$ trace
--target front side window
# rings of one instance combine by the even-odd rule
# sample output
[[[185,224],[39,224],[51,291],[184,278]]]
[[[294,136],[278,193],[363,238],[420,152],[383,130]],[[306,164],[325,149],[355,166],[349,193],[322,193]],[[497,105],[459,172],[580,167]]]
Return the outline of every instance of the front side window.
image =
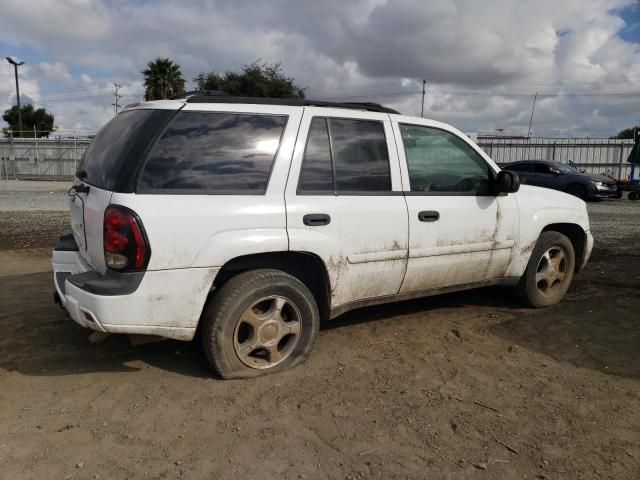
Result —
[[[386,139],[382,122],[367,120],[315,117],[311,123],[297,191],[309,193],[317,192],[350,193],[358,193],[391,191],[389,156]]]
[[[252,194],[265,192],[272,167],[287,120],[286,116],[236,113],[180,112],[151,150],[140,180],[138,191],[143,193],[161,190],[193,190],[211,193],[243,193]]]
[[[400,128],[403,142],[412,192],[447,193],[454,193],[484,195],[488,194],[490,190],[489,173],[489,165],[466,142],[449,132],[439,129],[421,126],[401,124]]]

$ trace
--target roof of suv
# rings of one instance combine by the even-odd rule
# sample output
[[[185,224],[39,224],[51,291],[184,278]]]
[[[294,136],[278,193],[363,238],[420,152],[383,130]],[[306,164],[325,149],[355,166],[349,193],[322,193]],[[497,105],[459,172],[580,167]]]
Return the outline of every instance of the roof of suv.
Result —
[[[182,100],[188,103],[214,103],[237,104],[279,105],[288,106],[310,106],[340,108],[362,110],[376,112],[395,114],[400,114],[396,110],[371,102],[336,102],[322,101],[303,99],[272,98],[262,97],[246,97],[230,96],[218,91],[203,91],[199,92],[189,92],[173,99],[176,100]]]

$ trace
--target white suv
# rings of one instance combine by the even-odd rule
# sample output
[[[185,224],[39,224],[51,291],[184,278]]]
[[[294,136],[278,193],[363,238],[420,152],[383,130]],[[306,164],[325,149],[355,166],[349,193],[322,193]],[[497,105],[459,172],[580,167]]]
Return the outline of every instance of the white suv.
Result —
[[[53,253],[55,296],[78,324],[102,332],[148,334],[190,341],[199,330],[207,357],[222,378],[250,377],[289,368],[306,359],[321,321],[358,307],[490,285],[512,285],[527,304],[537,307],[554,305],[565,295],[573,276],[586,264],[593,245],[585,203],[569,194],[520,184],[515,173],[501,170],[481,149],[455,128],[442,123],[403,115],[375,104],[332,104],[321,102],[223,97],[202,93],[179,99],[130,105],[99,132],[85,154],[70,193],[72,234],[61,238]]]

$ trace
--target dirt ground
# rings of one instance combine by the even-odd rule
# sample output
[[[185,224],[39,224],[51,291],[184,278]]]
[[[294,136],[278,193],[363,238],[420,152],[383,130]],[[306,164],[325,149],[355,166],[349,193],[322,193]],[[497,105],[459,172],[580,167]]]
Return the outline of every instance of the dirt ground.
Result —
[[[322,328],[309,362],[293,370],[249,381],[220,381],[211,376],[197,343],[165,342],[134,347],[121,335],[90,345],[87,332],[75,324],[53,303],[48,251],[60,231],[67,230],[66,215],[48,211],[0,212],[0,479],[228,479],[463,479],[640,479],[640,205],[625,200],[589,204],[596,246],[590,266],[576,278],[566,300],[548,310],[527,310],[512,301],[507,290],[492,288],[360,310],[345,315]]]

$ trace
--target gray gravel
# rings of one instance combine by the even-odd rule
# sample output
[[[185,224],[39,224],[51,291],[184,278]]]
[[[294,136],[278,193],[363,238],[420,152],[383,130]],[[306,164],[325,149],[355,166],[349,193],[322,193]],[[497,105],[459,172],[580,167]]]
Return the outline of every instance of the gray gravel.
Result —
[[[67,192],[10,192],[0,191],[0,211],[5,212],[36,211],[68,211],[69,207],[68,203],[69,199]]]
[[[67,190],[71,187],[71,182],[67,181],[40,181],[2,180],[0,183],[0,212],[7,212],[42,211],[49,211],[53,212],[69,210]]]
[[[588,203],[588,208],[592,232],[594,237],[594,254],[633,255],[640,255],[640,201],[625,200],[612,200]]]

